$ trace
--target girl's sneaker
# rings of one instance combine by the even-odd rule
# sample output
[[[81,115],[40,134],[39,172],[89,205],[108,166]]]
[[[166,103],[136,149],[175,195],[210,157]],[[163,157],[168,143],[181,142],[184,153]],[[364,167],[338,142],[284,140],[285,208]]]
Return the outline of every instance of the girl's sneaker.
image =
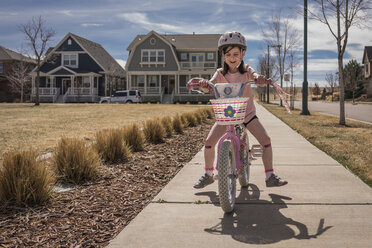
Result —
[[[273,174],[266,180],[266,187],[276,187],[283,186],[287,184],[288,184],[288,182],[278,177],[277,175]]]
[[[194,188],[198,189],[203,188],[208,185],[213,183],[214,181],[214,180],[213,176],[209,176],[208,174],[204,174],[194,186]]]

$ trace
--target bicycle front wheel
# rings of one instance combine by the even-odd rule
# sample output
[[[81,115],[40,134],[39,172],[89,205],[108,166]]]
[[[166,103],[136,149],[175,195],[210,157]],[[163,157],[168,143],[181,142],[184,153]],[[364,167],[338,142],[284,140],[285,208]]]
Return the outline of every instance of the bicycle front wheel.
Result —
[[[235,154],[234,148],[232,142],[229,140],[227,140],[222,143],[220,150],[218,154],[218,181],[219,199],[221,207],[225,213],[229,213],[234,210],[236,191],[236,180],[235,173],[236,169]]]
[[[239,182],[242,187],[247,187],[249,183],[250,169],[249,153],[249,149],[243,145],[241,145],[240,148],[240,157],[242,164],[242,168],[240,169],[239,176]],[[249,148],[249,140],[247,131],[245,130],[242,135],[242,139],[248,146]]]

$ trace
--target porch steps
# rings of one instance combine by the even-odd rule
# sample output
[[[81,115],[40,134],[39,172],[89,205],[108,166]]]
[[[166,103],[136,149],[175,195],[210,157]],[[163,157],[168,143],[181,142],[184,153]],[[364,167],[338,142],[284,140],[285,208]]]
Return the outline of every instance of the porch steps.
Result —
[[[173,104],[172,94],[164,94],[162,102],[162,104],[166,104],[167,103],[169,104]]]

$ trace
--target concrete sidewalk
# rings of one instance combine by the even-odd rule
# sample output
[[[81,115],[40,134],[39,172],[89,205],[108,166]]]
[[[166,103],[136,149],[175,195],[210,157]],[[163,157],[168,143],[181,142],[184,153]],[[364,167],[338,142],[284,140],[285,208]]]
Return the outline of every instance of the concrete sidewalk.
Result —
[[[372,189],[337,162],[308,142],[301,136],[259,105],[256,105],[258,115],[272,139],[275,171],[283,178],[289,181],[288,185],[278,188],[266,188],[264,182],[264,169],[261,159],[255,160],[251,168],[251,180],[248,189],[238,187],[236,207],[234,214],[224,214],[218,205],[217,182],[200,190],[193,189],[193,185],[203,173],[203,151],[199,152],[131,223],[111,242],[108,247],[134,247],[138,248],[147,247],[165,248],[198,247],[287,247],[372,247]],[[204,203],[208,200],[208,204],[196,204],[197,200]],[[160,198],[167,203],[156,203]],[[257,142],[250,136],[251,144]]]

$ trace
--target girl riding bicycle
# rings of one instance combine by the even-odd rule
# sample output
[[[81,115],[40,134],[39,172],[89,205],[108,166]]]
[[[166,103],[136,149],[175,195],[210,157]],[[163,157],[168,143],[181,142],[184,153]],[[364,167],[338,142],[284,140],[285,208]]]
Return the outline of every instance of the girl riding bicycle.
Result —
[[[266,79],[266,77],[258,74],[248,65],[244,63],[243,59],[245,55],[246,47],[246,41],[243,35],[238,32],[227,32],[221,36],[218,42],[218,47],[224,61],[223,68],[219,68],[210,80],[213,84],[220,83],[235,83],[239,82],[243,83],[251,80],[255,80],[257,85],[262,86],[270,83],[272,79]],[[244,125],[258,141],[263,148],[262,157],[266,175],[266,187],[274,187],[286,185],[287,181],[283,180],[274,174],[272,159],[272,150],[270,138],[256,115],[252,92],[250,85],[247,85],[243,92],[242,97],[249,97],[246,114],[244,120]],[[194,186],[194,188],[202,188],[214,182],[213,174],[214,168],[215,146],[221,137],[225,134],[226,130],[225,126],[222,126],[215,123],[211,129],[205,143],[204,157],[205,161],[205,173]],[[205,92],[209,91],[208,81],[203,79],[199,81],[201,89]]]

